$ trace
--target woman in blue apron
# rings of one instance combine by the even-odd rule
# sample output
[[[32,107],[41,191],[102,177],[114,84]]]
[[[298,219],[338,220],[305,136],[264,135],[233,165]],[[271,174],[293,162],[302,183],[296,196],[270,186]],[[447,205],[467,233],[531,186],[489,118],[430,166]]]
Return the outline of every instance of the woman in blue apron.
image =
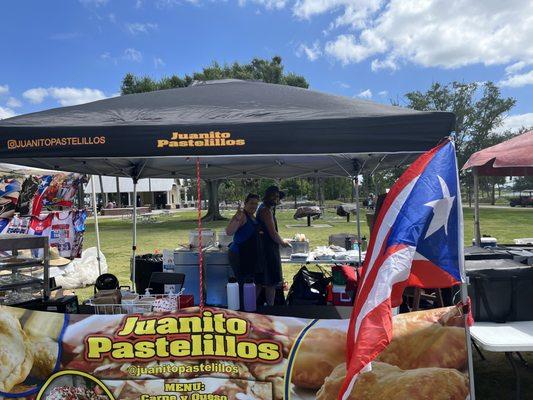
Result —
[[[233,241],[229,247],[229,260],[235,275],[240,285],[242,296],[242,286],[247,278],[253,279],[257,284],[261,284],[262,276],[264,269],[264,256],[262,250],[262,244],[260,237],[262,234],[261,227],[255,217],[255,213],[258,207],[259,200],[259,196],[255,194],[250,194],[245,198],[244,208],[239,207],[236,213],[230,221],[226,229],[226,233],[233,236]]]
[[[283,281],[282,268],[280,252],[280,246],[285,247],[290,247],[290,244],[281,237],[278,232],[278,226],[275,214],[275,207],[279,204],[283,194],[277,186],[269,186],[265,192],[262,203],[257,210],[257,220],[265,233],[261,236],[265,262],[265,266],[261,284],[265,292],[266,301],[268,305],[274,305],[276,293],[276,289]]]

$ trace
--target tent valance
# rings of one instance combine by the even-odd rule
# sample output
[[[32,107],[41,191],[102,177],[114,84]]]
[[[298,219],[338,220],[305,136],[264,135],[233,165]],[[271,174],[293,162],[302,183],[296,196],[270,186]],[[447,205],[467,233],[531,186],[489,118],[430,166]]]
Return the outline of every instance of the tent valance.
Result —
[[[506,141],[479,151],[473,154],[463,166],[463,170],[468,169],[477,168],[477,174],[484,176],[526,176],[533,175],[533,130],[532,130]]]

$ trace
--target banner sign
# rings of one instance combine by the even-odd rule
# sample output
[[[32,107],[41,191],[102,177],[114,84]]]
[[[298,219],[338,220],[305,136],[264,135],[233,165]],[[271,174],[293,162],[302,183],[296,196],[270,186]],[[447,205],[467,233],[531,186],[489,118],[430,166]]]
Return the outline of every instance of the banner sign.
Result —
[[[300,318],[267,316],[212,308],[201,311],[197,308],[184,309],[180,313],[120,315],[66,315],[0,307],[0,397],[51,400],[87,399],[94,400],[132,399],[145,400],[290,400],[336,400],[345,376],[347,320],[309,320]],[[372,363],[371,370],[360,374],[349,398],[354,400],[409,399],[464,400],[468,398],[467,353],[463,318],[456,306],[398,315],[394,319],[392,343]]]

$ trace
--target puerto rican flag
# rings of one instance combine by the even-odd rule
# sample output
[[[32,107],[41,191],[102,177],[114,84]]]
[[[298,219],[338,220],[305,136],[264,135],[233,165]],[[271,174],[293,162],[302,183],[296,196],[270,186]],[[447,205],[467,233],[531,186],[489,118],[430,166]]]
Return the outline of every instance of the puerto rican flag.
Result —
[[[372,231],[348,331],[347,356],[347,375],[338,400],[348,400],[359,372],[369,364],[390,342],[392,335],[392,308],[401,305],[404,287],[411,286],[434,288],[449,287],[464,281],[462,262],[463,246],[462,213],[457,164],[453,142],[447,140],[420,156],[405,172],[391,188],[378,214]]]

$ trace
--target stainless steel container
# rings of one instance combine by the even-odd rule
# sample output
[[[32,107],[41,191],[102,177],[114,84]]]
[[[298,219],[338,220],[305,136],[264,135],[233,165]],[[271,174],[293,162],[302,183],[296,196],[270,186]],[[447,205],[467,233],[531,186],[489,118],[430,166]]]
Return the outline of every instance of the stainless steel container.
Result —
[[[228,253],[224,251],[208,251],[203,253],[204,279],[204,289],[206,294],[205,301],[206,305],[219,306],[227,306],[226,286],[229,277],[233,275],[229,262]],[[185,273],[184,294],[193,294],[195,305],[199,304],[200,297],[199,284],[200,275],[199,272],[199,255],[198,251],[180,250],[174,251],[174,261],[175,265],[174,272]]]
[[[344,233],[340,233],[338,234],[333,234],[329,236],[329,245],[333,245],[338,246],[344,248],[346,248],[346,242],[347,238],[352,244],[356,241],[356,237],[354,234]],[[349,250],[351,249],[346,249]]]
[[[309,242],[308,240],[302,241],[293,240],[289,240],[289,244],[290,243],[292,247],[281,247],[280,245],[280,254],[281,258],[290,258],[292,254],[297,253],[308,253],[309,251]]]
[[[217,231],[217,236],[220,249],[227,250],[229,245],[233,242],[233,236],[227,235],[225,231],[226,230],[222,230],[218,232]]]
[[[292,253],[308,253],[309,251],[309,242],[308,240],[302,241],[291,240],[290,243],[292,247]]]

